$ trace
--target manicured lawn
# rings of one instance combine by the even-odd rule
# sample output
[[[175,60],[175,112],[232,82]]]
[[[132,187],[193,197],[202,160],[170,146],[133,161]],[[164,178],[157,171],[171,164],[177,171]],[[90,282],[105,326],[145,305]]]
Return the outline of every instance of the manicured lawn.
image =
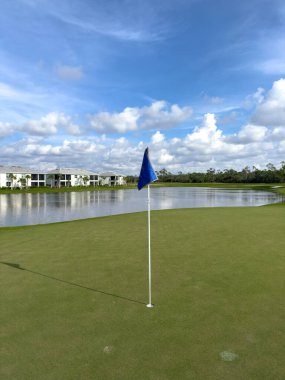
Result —
[[[92,191],[96,191],[100,190],[101,191],[108,190],[129,189],[136,188],[136,186],[131,184],[132,185],[116,186],[111,186],[113,187],[107,186],[81,186],[63,187],[57,188],[59,187],[37,187],[21,188],[23,189],[17,188],[0,188],[0,194],[10,194],[33,193],[47,193],[70,192],[77,192]]]
[[[146,308],[147,298],[147,213],[141,213],[22,228],[0,228],[1,276],[1,379],[48,379],[52,380],[121,379],[164,380],[201,379],[280,380],[285,378],[285,297],[285,217],[284,206],[251,208],[220,208],[156,211],[152,211],[153,285],[153,309]]]

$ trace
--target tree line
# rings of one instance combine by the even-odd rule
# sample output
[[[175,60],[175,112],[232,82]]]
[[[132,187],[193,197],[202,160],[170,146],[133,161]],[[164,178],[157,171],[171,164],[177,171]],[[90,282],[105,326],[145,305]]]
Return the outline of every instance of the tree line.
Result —
[[[213,182],[222,183],[285,183],[285,161],[282,161],[279,169],[275,167],[272,163],[268,163],[265,169],[259,169],[254,166],[251,168],[248,166],[239,171],[233,169],[217,170],[210,168],[205,172],[193,172],[185,173],[179,172],[176,174],[171,173],[164,168],[156,172],[159,182],[170,183],[168,182],[189,183],[209,183]],[[137,183],[139,177],[135,176],[127,176],[126,179],[127,183]]]

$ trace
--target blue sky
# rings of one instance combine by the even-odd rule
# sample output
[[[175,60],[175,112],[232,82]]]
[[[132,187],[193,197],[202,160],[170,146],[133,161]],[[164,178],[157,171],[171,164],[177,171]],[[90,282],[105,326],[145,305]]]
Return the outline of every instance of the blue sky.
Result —
[[[218,169],[234,168],[240,169],[247,165],[264,167],[269,161],[278,166],[285,156],[285,2],[280,0],[256,0],[236,2],[225,0],[108,1],[66,0],[2,0],[0,15],[0,164],[19,164],[47,169],[58,167],[82,167],[96,171],[115,170],[127,174],[138,173],[144,148],[149,145],[155,169],[164,167],[173,172],[204,171],[211,167]]]

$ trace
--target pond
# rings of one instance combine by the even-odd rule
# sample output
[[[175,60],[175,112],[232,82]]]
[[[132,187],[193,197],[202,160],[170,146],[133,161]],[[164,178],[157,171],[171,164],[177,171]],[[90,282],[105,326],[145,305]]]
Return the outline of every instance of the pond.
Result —
[[[14,226],[40,224],[72,220],[142,211],[147,211],[147,188],[140,191],[133,189],[129,190],[113,190],[77,192],[47,193],[7,194],[0,194],[0,226]],[[210,188],[190,187],[160,187],[162,188],[151,188],[151,209],[155,210],[166,209],[185,208],[218,207],[257,206],[272,203],[276,203],[282,201],[282,196],[271,192],[247,190],[234,190]]]

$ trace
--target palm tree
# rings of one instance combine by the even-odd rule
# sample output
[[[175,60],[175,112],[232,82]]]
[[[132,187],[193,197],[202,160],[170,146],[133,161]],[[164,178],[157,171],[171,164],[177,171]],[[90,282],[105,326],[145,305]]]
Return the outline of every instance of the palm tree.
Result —
[[[84,186],[86,186],[89,179],[89,177],[87,176],[83,176],[82,179],[84,183]]]
[[[27,181],[25,177],[22,177],[16,182],[20,183],[21,187],[21,188],[26,186],[26,183]]]
[[[51,180],[51,187],[52,189],[54,182],[55,184],[55,174],[49,174],[48,176],[47,174],[47,179]]]
[[[17,179],[16,175],[12,174],[14,173],[9,173],[7,176],[8,180],[9,179],[11,183],[10,188],[11,186],[11,190],[14,185],[14,181]]]
[[[28,185],[30,178],[31,180],[31,175],[27,174],[25,177],[26,181],[26,186],[27,188],[27,183]]]
[[[63,175],[59,173],[60,174],[55,175],[55,179],[57,180],[57,187],[60,188],[61,186],[61,180],[63,177]]]

